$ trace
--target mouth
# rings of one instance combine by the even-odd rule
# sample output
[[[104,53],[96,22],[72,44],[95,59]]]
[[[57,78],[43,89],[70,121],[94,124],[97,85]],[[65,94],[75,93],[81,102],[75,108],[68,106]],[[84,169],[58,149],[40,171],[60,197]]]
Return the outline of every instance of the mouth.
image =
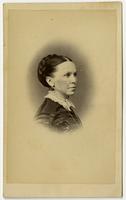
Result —
[[[71,87],[68,89],[74,90],[77,88],[74,86],[72,87]]]

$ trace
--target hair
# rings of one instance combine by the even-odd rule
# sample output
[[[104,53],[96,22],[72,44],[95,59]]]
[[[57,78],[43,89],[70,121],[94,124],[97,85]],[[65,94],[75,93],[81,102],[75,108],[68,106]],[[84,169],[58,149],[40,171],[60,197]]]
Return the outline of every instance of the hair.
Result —
[[[46,87],[50,88],[50,85],[47,83],[46,78],[47,76],[51,76],[56,70],[56,66],[64,62],[69,60],[70,61],[72,62],[73,61],[69,58],[65,56],[53,54],[51,55],[49,55],[45,57],[39,62],[38,66],[38,70],[37,72],[38,78],[42,85],[46,86]]]

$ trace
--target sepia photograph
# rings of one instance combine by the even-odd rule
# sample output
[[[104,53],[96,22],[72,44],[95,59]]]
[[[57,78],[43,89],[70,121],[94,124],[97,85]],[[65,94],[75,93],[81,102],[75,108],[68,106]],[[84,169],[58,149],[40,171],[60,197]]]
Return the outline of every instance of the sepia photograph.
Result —
[[[122,197],[122,2],[68,3],[6,3],[3,5],[4,23],[4,184],[4,197],[10,198],[18,197],[22,198],[31,197]]]

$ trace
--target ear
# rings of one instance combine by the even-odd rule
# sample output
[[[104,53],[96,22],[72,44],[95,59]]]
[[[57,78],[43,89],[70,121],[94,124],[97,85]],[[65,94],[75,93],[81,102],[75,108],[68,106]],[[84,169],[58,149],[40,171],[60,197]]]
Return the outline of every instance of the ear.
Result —
[[[52,77],[48,76],[46,77],[46,81],[50,87],[53,87],[54,86],[54,82]]]

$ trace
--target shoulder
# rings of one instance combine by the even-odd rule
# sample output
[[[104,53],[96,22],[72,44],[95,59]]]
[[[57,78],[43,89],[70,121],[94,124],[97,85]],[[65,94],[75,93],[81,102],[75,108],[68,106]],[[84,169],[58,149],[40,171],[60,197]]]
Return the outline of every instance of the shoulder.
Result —
[[[39,123],[44,124],[42,125],[50,126],[52,121],[56,114],[57,109],[61,106],[57,103],[48,98],[47,97],[39,108],[35,116],[36,120],[38,120]]]
[[[47,113],[47,114],[51,113],[55,113],[56,111],[60,106],[57,102],[55,102],[48,98],[46,98],[40,107],[37,113],[39,114],[43,113]]]
[[[73,129],[74,129],[77,124],[77,121],[73,113],[67,110],[61,105],[59,103],[55,102],[48,98],[46,98],[43,103],[40,107],[36,115],[36,119],[41,123],[44,125],[49,126],[47,127],[54,128],[56,130],[66,132],[64,131],[69,131]]]
[[[61,129],[65,126],[66,128],[66,124],[68,123],[68,117],[69,113],[63,106],[56,102],[55,102],[48,98],[46,98],[38,110],[36,114],[36,119],[41,123],[47,126],[55,128]]]
[[[48,98],[46,98],[43,103],[39,108],[36,115],[38,117],[43,115],[46,116],[53,116],[54,120],[58,119],[60,120],[67,119],[67,118],[69,115],[69,111],[66,110],[63,106],[56,102],[55,102]]]

